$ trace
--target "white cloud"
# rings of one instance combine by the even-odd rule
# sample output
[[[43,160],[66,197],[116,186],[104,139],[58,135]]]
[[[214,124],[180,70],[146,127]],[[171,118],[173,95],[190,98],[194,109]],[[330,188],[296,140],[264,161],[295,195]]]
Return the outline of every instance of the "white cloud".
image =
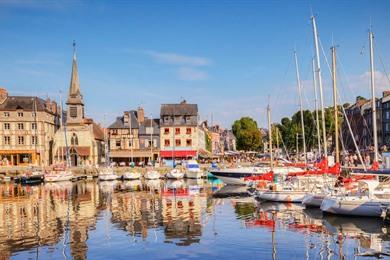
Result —
[[[171,53],[161,52],[151,50],[147,50],[144,52],[155,60],[159,62],[175,65],[199,66],[207,66],[211,65],[211,60],[209,59],[204,57],[192,56],[183,55],[175,53]]]
[[[198,69],[187,67],[182,67],[177,70],[177,74],[180,80],[187,80],[191,81],[196,80],[205,80],[209,78],[207,72]]]

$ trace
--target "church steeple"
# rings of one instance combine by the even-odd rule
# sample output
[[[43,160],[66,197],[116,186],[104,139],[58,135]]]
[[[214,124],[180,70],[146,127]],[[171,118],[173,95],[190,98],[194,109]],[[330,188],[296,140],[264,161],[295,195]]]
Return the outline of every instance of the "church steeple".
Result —
[[[76,55],[76,49],[75,51],[76,44],[77,43],[73,42],[73,52],[72,71],[71,78],[68,96],[67,105],[71,104],[75,105],[77,104],[84,105],[83,100],[83,98],[81,94],[79,81],[77,64]]]
[[[83,98],[81,94],[78,75],[77,63],[76,59],[75,42],[73,42],[73,52],[72,71],[71,80],[69,89],[68,98],[66,103],[68,108],[67,111],[67,123],[72,124],[79,124],[83,123],[84,117],[84,107]]]

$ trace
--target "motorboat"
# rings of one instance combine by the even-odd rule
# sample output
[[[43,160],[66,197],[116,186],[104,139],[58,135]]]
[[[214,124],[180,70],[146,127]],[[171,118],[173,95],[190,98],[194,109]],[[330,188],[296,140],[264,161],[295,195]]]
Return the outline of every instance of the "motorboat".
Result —
[[[260,176],[267,173],[271,172],[271,167],[259,167],[255,166],[253,167],[240,167],[236,168],[218,169],[210,169],[210,173],[216,177],[222,180],[225,184],[232,185],[246,185],[251,181],[247,180],[254,176]],[[286,175],[290,172],[304,172],[304,170],[300,168],[296,167],[286,166],[280,167],[273,167],[272,170],[274,174],[282,174]]]
[[[307,192],[305,191],[296,190],[287,187],[280,190],[272,190],[258,191],[256,195],[255,194],[256,199],[269,201],[280,202],[300,203],[304,200],[303,199]]]
[[[53,169],[44,175],[44,178],[46,182],[52,182],[67,181],[71,181],[74,177],[71,171],[69,170],[65,167],[61,165],[57,165],[53,167]]]
[[[110,181],[117,180],[118,178],[118,176],[116,175],[111,167],[107,167],[100,170],[98,177],[99,181]]]
[[[126,172],[122,175],[122,178],[125,180],[137,180],[141,178],[141,173],[136,171],[133,172],[129,171],[128,171]]]
[[[17,180],[16,178],[16,182],[19,182],[23,184],[33,184],[40,183],[44,181],[44,176],[43,172],[33,168],[29,168],[26,173],[18,178]]]
[[[341,194],[330,196],[325,197],[321,205],[321,210],[326,213],[329,213],[339,215],[361,216],[366,217],[381,217],[383,212],[386,208],[390,206],[390,201],[385,199],[380,199],[375,196],[374,191],[379,184],[378,180],[362,180],[358,183],[365,188],[360,188],[356,194]]]
[[[145,179],[150,180],[156,180],[161,178],[159,177],[161,177],[159,172],[155,170],[149,170],[145,173],[144,177]]]
[[[204,176],[204,172],[201,170],[199,165],[197,161],[195,160],[188,160],[186,164],[186,168],[184,177],[190,179],[198,179],[203,177]]]
[[[183,172],[180,170],[176,168],[174,169],[173,169],[166,174],[166,177],[169,179],[182,179],[184,176],[184,172]]]

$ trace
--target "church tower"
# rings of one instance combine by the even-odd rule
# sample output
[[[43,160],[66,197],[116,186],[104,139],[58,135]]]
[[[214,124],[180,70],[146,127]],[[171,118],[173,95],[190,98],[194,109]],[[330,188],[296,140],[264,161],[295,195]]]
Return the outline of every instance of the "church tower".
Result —
[[[75,42],[73,44],[73,54],[72,69],[71,80],[69,89],[68,98],[66,103],[67,105],[67,124],[79,124],[83,123],[84,115],[84,105],[83,98],[81,94],[78,75],[77,63],[76,59]]]

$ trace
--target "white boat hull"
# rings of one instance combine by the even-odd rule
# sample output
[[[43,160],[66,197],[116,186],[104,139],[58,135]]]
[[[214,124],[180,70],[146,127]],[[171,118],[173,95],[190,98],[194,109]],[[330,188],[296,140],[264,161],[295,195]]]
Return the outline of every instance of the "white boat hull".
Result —
[[[192,179],[199,179],[203,177],[203,172],[201,171],[186,171],[185,176],[185,178]]]
[[[148,180],[155,180],[160,179],[160,174],[156,171],[149,171],[145,173],[144,178]]]
[[[140,179],[141,175],[139,172],[125,172],[123,175],[123,179],[126,180],[136,180]]]
[[[226,176],[217,176],[217,178],[218,178],[224,183],[228,185],[246,185],[247,183],[248,182],[243,179],[245,178],[224,177]]]
[[[56,182],[67,181],[71,181],[73,178],[73,174],[71,172],[67,172],[65,171],[63,172],[47,174],[45,176],[45,181],[48,182]]]
[[[321,205],[321,209],[323,212],[340,215],[360,216],[371,217],[381,217],[382,213],[382,205],[379,201],[366,198],[358,199],[360,198],[352,199],[344,199],[336,197],[325,197]]]
[[[309,193],[305,195],[301,203],[307,207],[321,207],[322,202],[325,197],[325,194],[317,194]]]
[[[176,170],[171,170],[173,171],[168,172],[166,176],[169,179],[182,179],[184,177],[184,173]]]
[[[259,191],[256,196],[257,199],[263,200],[279,202],[288,202],[301,203],[306,193],[307,192],[299,191]]]

